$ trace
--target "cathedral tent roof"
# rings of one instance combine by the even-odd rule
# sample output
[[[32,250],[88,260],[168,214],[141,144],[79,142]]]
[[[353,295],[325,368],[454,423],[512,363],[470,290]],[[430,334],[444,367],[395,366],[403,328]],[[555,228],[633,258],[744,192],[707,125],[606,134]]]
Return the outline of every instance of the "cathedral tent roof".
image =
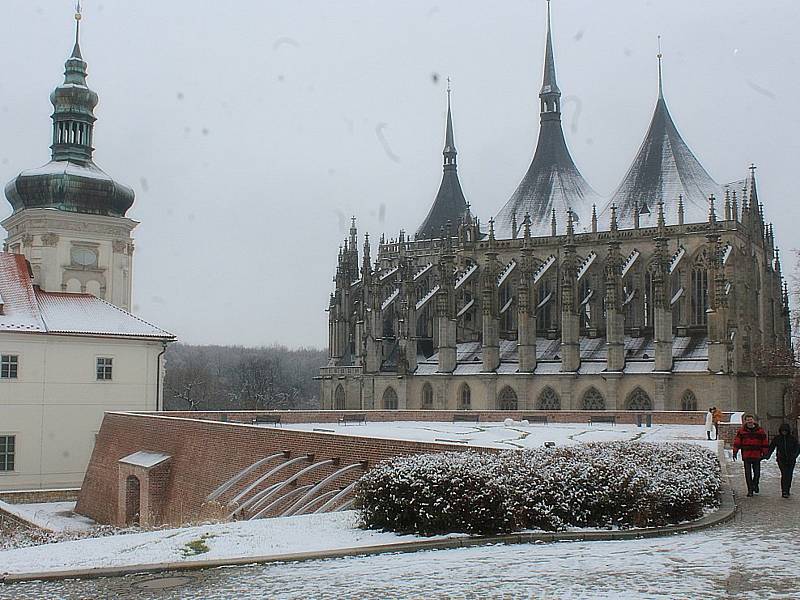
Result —
[[[467,210],[467,204],[458,177],[456,160],[457,152],[455,147],[450,100],[450,91],[448,86],[448,102],[444,154],[443,175],[438,192],[427,216],[418,229],[416,235],[416,239],[435,238],[441,237],[441,231],[449,222],[455,229],[460,223]]]
[[[533,159],[519,186],[495,218],[495,230],[497,238],[513,238],[518,232],[513,231],[513,223],[521,224],[526,214],[530,215],[532,236],[545,236],[551,234],[553,213],[555,211],[557,234],[566,232],[566,214],[570,208],[573,212],[573,219],[582,230],[589,230],[592,205],[598,203],[600,198],[579,172],[568,150],[561,125],[560,100],[561,93],[557,85],[550,24],[550,10],[548,1],[547,32],[543,84],[540,93],[541,108],[539,137]]]
[[[637,205],[640,213],[640,227],[656,226],[658,202],[663,201],[666,224],[677,224],[679,197],[683,200],[684,222],[689,223],[706,221],[708,217],[708,197],[714,195],[721,200],[722,188],[711,177],[696,158],[677,130],[663,97],[659,66],[659,95],[647,134],[625,177],[600,215],[601,221],[605,227],[610,219],[610,205],[616,204],[618,221],[621,228],[634,227],[634,215]]]

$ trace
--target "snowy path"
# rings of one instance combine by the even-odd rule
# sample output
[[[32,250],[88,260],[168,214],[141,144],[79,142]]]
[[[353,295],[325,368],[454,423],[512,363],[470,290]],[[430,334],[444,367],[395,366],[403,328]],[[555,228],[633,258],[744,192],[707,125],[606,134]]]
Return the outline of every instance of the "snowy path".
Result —
[[[797,538],[800,527],[800,502],[796,496],[786,500],[780,498],[777,469],[773,461],[764,465],[761,497],[741,498],[742,511],[734,523],[691,534],[645,540],[567,543],[486,547],[234,568],[213,569],[195,573],[165,574],[183,577],[184,586],[149,596],[138,586],[158,585],[160,579],[152,574],[97,580],[22,584],[0,589],[0,598],[170,598],[195,599],[218,598],[360,598],[367,599],[418,598],[465,598],[662,599],[797,599],[800,595],[800,555],[797,551]],[[732,463],[733,483],[740,496],[744,496],[740,462]]]

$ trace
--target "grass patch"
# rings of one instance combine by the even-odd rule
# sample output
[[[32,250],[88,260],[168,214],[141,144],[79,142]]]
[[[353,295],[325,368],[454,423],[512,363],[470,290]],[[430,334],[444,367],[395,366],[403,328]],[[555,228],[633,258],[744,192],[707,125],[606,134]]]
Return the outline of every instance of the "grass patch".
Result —
[[[209,534],[204,534],[199,538],[186,543],[184,547],[180,550],[183,557],[190,557],[206,553],[210,551],[210,549],[206,543],[206,540],[216,536]]]

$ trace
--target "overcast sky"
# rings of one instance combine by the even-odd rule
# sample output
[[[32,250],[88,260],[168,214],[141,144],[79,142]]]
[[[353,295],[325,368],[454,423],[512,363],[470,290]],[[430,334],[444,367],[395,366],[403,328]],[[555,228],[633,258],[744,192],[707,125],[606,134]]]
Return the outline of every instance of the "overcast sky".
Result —
[[[134,311],[191,343],[323,345],[327,344],[327,303],[338,250],[352,214],[358,217],[360,235],[414,231],[426,214],[440,181],[445,107],[445,77],[452,76],[454,121],[461,184],[474,212],[485,222],[509,199],[530,162],[538,128],[538,100],[544,43],[545,0],[465,1],[238,1],[172,0],[165,2],[86,0],[81,47],[89,66],[89,84],[100,95],[95,132],[95,160],[107,173],[136,189],[136,201],[128,216],[142,222],[135,231]],[[798,40],[800,3],[795,0],[736,1],[724,0],[553,0],[553,24],[558,80],[562,92],[565,130],[575,161],[591,185],[603,195],[610,194],[624,175],[646,131],[656,98],[656,38],[663,35],[665,96],[677,126],[706,169],[720,183],[743,178],[751,161],[758,165],[759,194],[790,269],[789,249],[800,246],[800,210],[796,182],[800,154]],[[73,37],[71,0],[3,0],[0,27],[0,181],[49,161],[51,89],[60,82]],[[11,212],[3,200],[0,219]]]

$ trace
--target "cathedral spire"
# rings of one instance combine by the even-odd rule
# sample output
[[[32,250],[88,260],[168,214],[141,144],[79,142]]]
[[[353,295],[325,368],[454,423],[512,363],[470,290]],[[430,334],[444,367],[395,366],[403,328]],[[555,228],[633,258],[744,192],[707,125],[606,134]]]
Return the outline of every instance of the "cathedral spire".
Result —
[[[443,166],[446,170],[450,165],[454,170],[456,167],[456,158],[457,152],[455,147],[451,109],[451,81],[449,76],[447,79],[447,112],[446,123],[445,144],[443,152],[444,160]]]
[[[540,127],[536,147],[532,161],[515,192],[496,215],[496,229],[499,239],[513,238],[512,220],[514,215],[530,214],[532,234],[536,236],[551,236],[551,214],[553,210],[563,215],[571,206],[576,229],[586,231],[590,227],[591,205],[601,199],[583,177],[574,163],[567,146],[562,127],[560,106],[561,92],[557,84],[549,0],[547,1],[546,38],[542,86],[539,93],[540,105]],[[562,234],[566,225],[565,219],[557,233]]]
[[[547,22],[546,43],[544,67],[542,87],[539,96],[542,102],[540,115],[542,120],[553,118],[560,121],[560,98],[561,94],[556,81],[556,74],[552,40],[550,6],[550,0],[547,0]],[[554,115],[551,117],[545,115]]]
[[[658,63],[658,97],[661,101],[664,99],[663,90],[662,65],[661,37],[659,34],[658,39],[658,51],[657,55]]]
[[[450,77],[447,81],[447,109],[445,139],[443,154],[443,175],[439,190],[427,216],[416,232],[416,239],[430,239],[440,237],[441,228],[448,223],[461,223],[468,210],[467,204],[460,183],[457,172],[456,156],[457,154],[454,141],[454,132],[451,107],[451,92]]]

